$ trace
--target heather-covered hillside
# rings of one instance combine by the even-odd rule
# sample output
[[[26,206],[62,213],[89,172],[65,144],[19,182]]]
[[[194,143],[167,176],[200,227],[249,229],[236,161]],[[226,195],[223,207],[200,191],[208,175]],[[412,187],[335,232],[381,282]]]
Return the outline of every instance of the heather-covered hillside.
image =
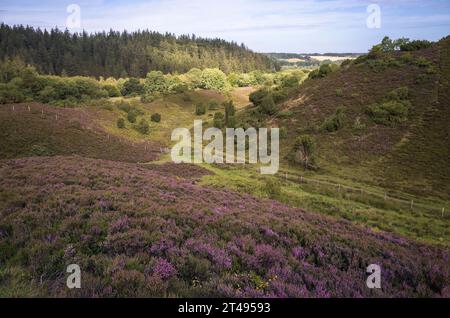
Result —
[[[276,202],[230,191],[199,186],[194,179],[206,173],[198,168],[192,170],[170,164],[163,166],[141,165],[75,157],[37,157],[2,161],[0,168],[0,296],[160,296],[303,297],[409,297],[449,297],[449,250],[418,243],[392,235],[374,232],[354,225],[347,221],[314,214]],[[65,267],[73,262],[82,268],[82,289],[70,292],[65,285]],[[373,263],[381,265],[383,283],[381,291],[366,288],[366,267]]]
[[[448,101],[450,38],[448,37],[432,45],[428,44],[420,49],[406,47],[404,51],[398,50],[390,50],[379,45],[374,47],[370,53],[355,60],[346,62],[339,68],[324,67],[312,73],[309,80],[305,81],[296,92],[278,105],[279,113],[271,119],[272,125],[286,128],[287,137],[284,142],[283,152],[289,160],[296,138],[301,135],[309,135],[317,144],[317,158],[316,165],[323,173],[421,195],[433,195],[448,200],[450,177],[449,163],[450,145],[449,130],[450,106]]]

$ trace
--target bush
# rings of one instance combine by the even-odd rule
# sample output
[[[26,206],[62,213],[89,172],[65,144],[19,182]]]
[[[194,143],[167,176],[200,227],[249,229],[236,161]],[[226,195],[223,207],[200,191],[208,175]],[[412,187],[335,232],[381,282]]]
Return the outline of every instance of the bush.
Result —
[[[120,129],[124,129],[125,127],[125,120],[123,118],[119,118],[117,121],[117,127]]]
[[[168,82],[166,80],[163,73],[159,71],[153,71],[148,73],[145,80],[144,87],[145,93],[151,95],[156,93],[160,93],[163,94],[168,92],[169,88]]]
[[[409,91],[408,87],[400,87],[388,93],[385,98],[381,103],[377,103],[372,105],[367,108],[367,113],[375,123],[385,125],[392,125],[406,121],[411,104],[408,99],[409,97]]]
[[[234,127],[236,122],[234,117],[236,111],[234,105],[232,101],[229,101],[224,103],[225,113],[225,125],[230,128]]]
[[[137,115],[135,111],[129,111],[127,117],[128,121],[131,123],[135,123],[137,118]]]
[[[269,90],[265,89],[260,89],[254,92],[249,95],[249,99],[251,103],[256,106],[260,106],[260,103],[261,105],[263,99],[270,93]]]
[[[422,68],[429,67],[431,64],[431,62],[427,59],[424,57],[418,57],[414,62],[414,64],[418,66],[419,67],[424,67]]]
[[[293,116],[293,112],[289,110],[286,110],[279,112],[277,115],[278,118],[283,119],[287,119],[292,117]]]
[[[216,110],[220,108],[220,103],[218,101],[214,100],[210,101],[209,104],[208,109],[211,110]]]
[[[161,120],[161,115],[159,113],[155,113],[151,115],[151,121],[157,123],[159,123]]]
[[[270,93],[263,98],[259,107],[261,113],[267,115],[272,115],[276,114],[278,110],[275,103],[272,95]]]
[[[272,178],[270,178],[265,182],[264,189],[267,195],[270,199],[278,199],[280,198],[282,193],[281,188],[282,185],[281,184],[279,181]]]
[[[403,44],[400,46],[400,50],[403,51],[415,51],[431,47],[433,44],[432,42],[425,40],[415,40]]]
[[[327,76],[333,72],[337,70],[337,66],[328,64],[322,64],[319,69],[313,70],[315,71],[310,72],[308,78],[312,79],[319,78],[323,78]]]
[[[116,86],[112,85],[104,85],[103,88],[104,89],[106,90],[109,97],[117,97],[121,96],[119,89]]]
[[[225,116],[221,112],[217,112],[214,114],[213,125],[215,127],[221,129],[224,127],[224,120]]]
[[[354,133],[359,134],[366,129],[366,125],[365,124],[361,122],[361,118],[359,117],[358,116],[355,120],[354,124],[353,124],[352,128],[354,132]]]
[[[137,78],[131,78],[124,83],[121,92],[123,96],[141,95],[144,91],[144,87]]]
[[[206,114],[206,108],[204,104],[202,103],[200,103],[196,105],[195,112],[196,115],[199,116]]]
[[[338,107],[334,115],[326,119],[322,125],[322,129],[323,129],[328,132],[334,132],[340,129],[344,126],[345,114],[345,109],[342,107]]]
[[[137,129],[140,133],[145,135],[149,133],[150,127],[148,123],[145,119],[141,119],[141,120],[137,126]]]
[[[399,101],[392,100],[384,102],[375,104],[368,107],[367,113],[375,123],[385,125],[393,125],[397,123],[401,123],[406,121],[407,119],[410,104],[409,101]]]
[[[202,71],[200,82],[200,87],[206,89],[211,89],[215,90],[224,91],[228,89],[229,84],[227,78],[227,76],[219,69],[206,69]]]

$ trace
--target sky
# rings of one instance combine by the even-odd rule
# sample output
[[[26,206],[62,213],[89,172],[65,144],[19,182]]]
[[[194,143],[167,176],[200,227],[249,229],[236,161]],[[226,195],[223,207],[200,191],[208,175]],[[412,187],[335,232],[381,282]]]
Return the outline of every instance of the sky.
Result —
[[[213,38],[217,37],[242,43],[256,52],[320,53],[333,52],[342,53],[346,52],[363,53],[379,42],[383,37],[438,40],[450,33],[450,0],[255,0],[118,0],[107,1],[97,0],[72,0],[68,1],[44,0],[38,1],[2,0],[0,4],[0,21],[9,25],[20,24],[49,29],[56,26],[61,29],[68,29],[72,32],[86,31],[93,32],[113,29],[133,31],[143,29],[180,34],[195,34],[199,36]]]

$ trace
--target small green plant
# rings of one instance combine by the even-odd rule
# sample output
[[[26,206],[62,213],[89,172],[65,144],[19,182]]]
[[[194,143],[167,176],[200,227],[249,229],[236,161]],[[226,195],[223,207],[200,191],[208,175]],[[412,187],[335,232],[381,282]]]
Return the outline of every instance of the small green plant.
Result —
[[[279,181],[272,178],[270,178],[265,182],[264,189],[267,195],[270,199],[275,199],[280,198],[280,197],[282,193],[281,188],[281,184]]]
[[[277,115],[278,118],[283,119],[287,119],[292,117],[293,116],[293,112],[289,110],[286,110],[279,112]]]
[[[123,118],[119,118],[117,121],[117,127],[120,129],[124,129],[125,127],[125,120]]]
[[[366,125],[363,123],[362,122],[360,117],[358,116],[355,120],[355,121],[352,127],[354,133],[359,135],[362,132],[366,129]]]
[[[343,127],[344,126],[345,116],[345,108],[342,107],[338,107],[334,115],[326,119],[322,125],[322,129],[328,132],[333,132],[337,131]]]
[[[224,113],[216,112],[214,115],[213,123],[214,127],[218,128],[220,129],[224,127],[224,122],[225,116],[222,114]]]
[[[137,126],[136,128],[141,134],[145,135],[149,133],[150,128],[148,123],[145,119],[141,119],[141,120]]]
[[[129,111],[127,116],[127,120],[131,123],[136,123],[137,116],[136,112],[132,111]]]
[[[220,107],[220,103],[218,101],[214,100],[213,100],[209,102],[208,109],[211,110],[218,110]]]
[[[399,123],[406,122],[409,108],[409,102],[389,101],[385,101],[387,102],[377,103],[370,106],[367,111],[368,114],[375,123],[385,125],[393,125]]]
[[[195,115],[199,116],[207,114],[206,113],[206,108],[204,104],[202,103],[200,103],[196,105],[195,111]]]
[[[336,89],[335,94],[336,92],[336,97],[343,97],[343,90],[341,89]]]
[[[48,156],[51,154],[49,150],[47,145],[42,143],[40,144],[36,144],[32,145],[30,151],[30,155],[35,156]]]
[[[367,113],[375,123],[385,125],[389,125],[391,126],[396,124],[401,123],[406,121],[411,104],[409,100],[409,91],[408,87],[400,87],[388,93],[385,98],[382,102],[373,104],[367,108]]]
[[[160,123],[161,121],[161,115],[159,113],[155,113],[151,115],[151,121],[156,123]]]

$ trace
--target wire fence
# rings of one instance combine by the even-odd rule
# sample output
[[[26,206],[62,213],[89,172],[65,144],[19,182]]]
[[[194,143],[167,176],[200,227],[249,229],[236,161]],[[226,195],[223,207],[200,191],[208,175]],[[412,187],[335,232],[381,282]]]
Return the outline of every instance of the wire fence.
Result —
[[[341,197],[355,200],[364,203],[370,203],[377,207],[386,208],[390,207],[396,209],[427,212],[446,219],[450,219],[450,210],[449,205],[442,204],[440,208],[437,203],[433,205],[418,201],[417,198],[413,199],[407,198],[402,198],[397,194],[392,193],[388,191],[380,192],[371,191],[363,188],[352,187],[347,185],[309,178],[302,175],[281,170],[281,174],[278,175],[279,179],[305,186],[312,185],[313,188],[309,190],[328,195],[337,195]]]

